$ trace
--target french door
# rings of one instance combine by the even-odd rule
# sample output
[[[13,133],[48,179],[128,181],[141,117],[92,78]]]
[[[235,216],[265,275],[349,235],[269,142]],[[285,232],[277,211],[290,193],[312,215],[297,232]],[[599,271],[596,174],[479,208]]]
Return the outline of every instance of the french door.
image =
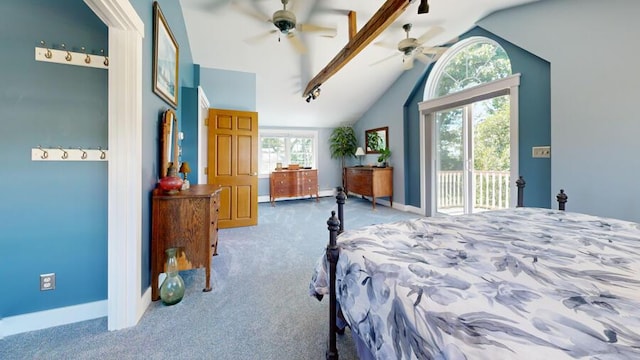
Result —
[[[492,98],[435,112],[433,137],[434,175],[433,179],[435,208],[436,213],[456,215],[509,207],[510,185],[510,141],[509,96],[499,96]]]

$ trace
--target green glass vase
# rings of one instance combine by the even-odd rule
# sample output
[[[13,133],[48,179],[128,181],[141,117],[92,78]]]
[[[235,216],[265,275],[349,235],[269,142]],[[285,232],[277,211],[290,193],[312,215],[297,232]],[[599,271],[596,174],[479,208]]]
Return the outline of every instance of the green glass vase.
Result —
[[[178,248],[170,248],[165,250],[167,259],[166,266],[166,277],[161,286],[160,291],[160,297],[163,303],[167,305],[173,305],[178,303],[182,300],[185,290],[184,282],[178,272],[178,267],[177,256]]]

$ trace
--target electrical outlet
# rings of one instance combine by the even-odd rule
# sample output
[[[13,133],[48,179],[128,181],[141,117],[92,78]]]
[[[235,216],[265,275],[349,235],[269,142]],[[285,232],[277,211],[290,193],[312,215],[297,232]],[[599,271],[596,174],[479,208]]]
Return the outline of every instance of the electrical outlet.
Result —
[[[532,157],[535,158],[550,158],[550,146],[540,146],[536,147],[532,147]]]
[[[50,273],[48,274],[41,274],[40,277],[40,290],[43,291],[50,290],[54,290],[55,288],[55,273]]]

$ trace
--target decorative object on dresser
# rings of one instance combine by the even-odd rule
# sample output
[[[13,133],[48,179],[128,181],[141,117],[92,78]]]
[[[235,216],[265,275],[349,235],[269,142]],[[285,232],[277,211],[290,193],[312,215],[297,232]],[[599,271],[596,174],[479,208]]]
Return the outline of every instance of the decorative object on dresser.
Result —
[[[315,194],[317,202],[318,200],[318,188],[317,169],[306,169],[292,170],[288,170],[281,170],[273,171],[270,175],[270,201],[272,206],[275,206],[275,199],[279,197],[302,197],[307,195],[311,197]]]
[[[362,166],[362,156],[366,155],[365,154],[364,149],[362,147],[358,147],[355,153],[355,156],[357,156],[359,160],[359,165],[357,166]]]
[[[393,167],[382,168],[376,167],[348,167],[346,170],[345,193],[353,192],[363,197],[367,196],[372,197],[372,205],[374,210],[376,206],[376,198],[381,197],[389,197],[391,207],[393,203]]]
[[[160,179],[158,183],[158,188],[162,190],[165,194],[169,194],[169,195],[178,193],[181,188],[183,184],[183,180],[177,176],[177,172],[173,164],[171,164],[168,169],[166,176]]]
[[[185,190],[190,188],[190,183],[188,179],[187,180],[187,176],[191,171],[190,166],[188,162],[182,162],[179,172],[183,174],[183,182],[181,190]]]
[[[174,195],[168,195],[159,189],[154,190],[152,196],[151,272],[152,301],[159,300],[159,291],[158,277],[165,269],[165,251],[169,248],[181,248],[177,261],[179,270],[185,270],[205,267],[205,292],[211,290],[210,277],[211,257],[217,254],[218,230],[218,216],[220,187],[216,185],[192,185],[189,190],[181,191]]]

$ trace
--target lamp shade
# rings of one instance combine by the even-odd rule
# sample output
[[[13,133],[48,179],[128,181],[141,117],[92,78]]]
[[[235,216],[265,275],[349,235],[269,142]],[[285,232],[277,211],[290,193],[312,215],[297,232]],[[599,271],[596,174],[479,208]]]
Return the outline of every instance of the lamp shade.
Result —
[[[361,156],[365,155],[365,153],[362,147],[358,147],[355,153],[356,156]]]
[[[179,170],[180,173],[187,174],[191,172],[190,166],[188,162],[182,162],[182,163]]]

